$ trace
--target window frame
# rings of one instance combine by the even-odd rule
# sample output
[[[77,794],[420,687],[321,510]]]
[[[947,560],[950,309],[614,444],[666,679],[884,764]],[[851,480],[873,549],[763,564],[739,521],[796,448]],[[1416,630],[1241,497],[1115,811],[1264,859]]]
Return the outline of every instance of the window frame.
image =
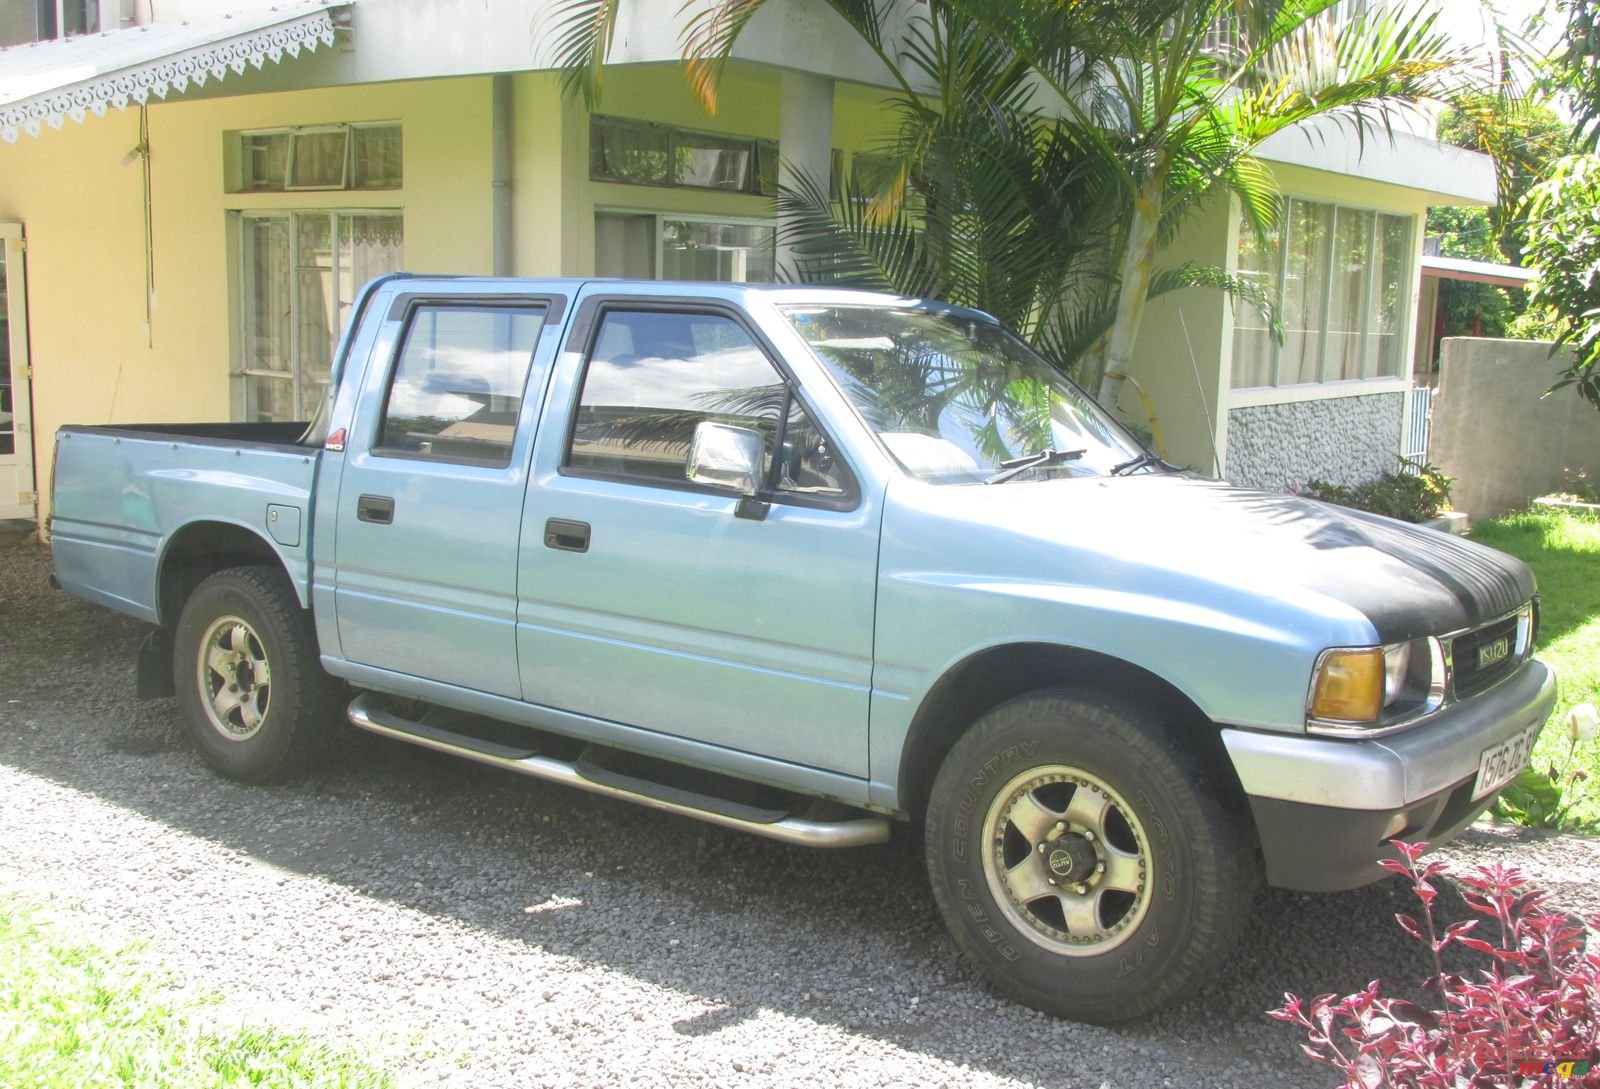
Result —
[[[381,121],[335,122],[290,126],[229,130],[224,133],[226,142],[224,191],[230,195],[332,192],[394,192],[404,189],[404,123],[398,119]],[[355,149],[358,130],[391,129],[396,130],[400,140],[400,173],[395,184],[356,186]],[[326,134],[341,131],[345,137],[340,180],[339,184],[293,184],[297,136]],[[287,138],[283,182],[274,186],[250,185],[248,141],[252,138],[282,136]]]
[[[524,424],[528,414],[528,396],[545,331],[560,320],[564,298],[551,295],[498,295],[476,296],[448,295],[413,295],[403,297],[390,312],[389,321],[399,320],[399,328],[383,371],[381,400],[372,424],[367,450],[375,458],[459,465],[501,470],[510,469],[517,461],[517,449],[525,431]],[[399,367],[419,312],[429,308],[446,310],[539,312],[541,320],[538,333],[528,354],[528,366],[522,381],[513,433],[503,460],[408,450],[382,445],[384,429]]]
[[[289,133],[289,144],[285,162],[283,192],[303,192],[344,191],[349,188],[353,142],[352,135],[352,126],[344,124],[328,124],[292,128]],[[338,182],[326,184],[296,183],[295,176],[301,136],[319,136],[338,133],[343,138]]]
[[[1406,221],[1408,253],[1415,253],[1420,217],[1414,213],[1370,205],[1343,203],[1339,199],[1289,192],[1283,193],[1282,229],[1268,277],[1270,298],[1282,308],[1291,248],[1286,232],[1293,226],[1293,205],[1300,204],[1330,208],[1329,259],[1318,297],[1321,308],[1321,327],[1318,331],[1316,377],[1315,381],[1283,383],[1283,345],[1270,342],[1271,358],[1267,384],[1234,385],[1234,375],[1238,346],[1238,317],[1230,316],[1225,391],[1236,401],[1241,397],[1274,401],[1360,395],[1367,392],[1384,392],[1388,386],[1406,382],[1415,360],[1409,360],[1410,342],[1415,336],[1416,299],[1414,291],[1408,291],[1400,298],[1395,333],[1400,353],[1396,374],[1366,374],[1348,379],[1328,374],[1334,360],[1329,349],[1334,289],[1333,265],[1338,261],[1337,232],[1341,213],[1371,216],[1366,235],[1367,258],[1364,265],[1357,316],[1362,347],[1362,370],[1366,370],[1369,351],[1374,371],[1381,365],[1381,349],[1368,341],[1373,337],[1373,303],[1381,289],[1375,257],[1386,217]],[[1236,275],[1240,272],[1239,250],[1244,228],[1236,200],[1230,203],[1229,272]]]
[[[612,114],[590,114],[588,165],[588,177],[591,182],[662,189],[681,189],[770,198],[777,195],[777,163],[779,156],[779,142],[772,138],[708,130]],[[595,131],[609,122],[625,128],[648,129],[663,133],[666,139],[666,178],[662,181],[629,179],[602,172],[597,166],[595,152]],[[746,178],[741,186],[697,185],[679,180],[677,152],[681,144],[691,146],[742,145],[748,156]],[[710,141],[704,145],[694,144],[695,139]]]
[[[647,217],[651,220],[651,281],[663,283],[686,283],[694,281],[662,280],[666,249],[663,222],[668,221],[724,226],[760,228],[772,231],[774,264],[776,270],[777,230],[777,219],[755,216],[719,215],[715,213],[679,212],[654,208],[643,208],[612,205],[596,205],[593,210],[594,221],[604,217],[622,218]],[[766,283],[770,281],[713,281],[723,283]]]
[[[300,410],[305,375],[299,335],[302,305],[297,283],[300,217],[317,215],[335,218],[330,224],[331,237],[337,242],[338,217],[380,216],[401,219],[403,249],[404,209],[363,207],[281,207],[231,208],[226,212],[231,221],[229,234],[230,296],[234,307],[230,322],[235,340],[230,380],[238,383],[236,402],[239,421],[253,422],[250,378],[266,378],[289,382],[290,396],[296,412]],[[251,221],[284,219],[289,227],[288,344],[284,347],[288,369],[283,371],[246,365],[245,354],[249,338],[245,234]],[[353,305],[359,300],[361,284],[355,284],[355,293],[349,300],[335,299],[335,306]],[[342,329],[335,329],[330,351],[330,361],[337,350]],[[333,281],[336,286],[338,269],[335,264]]]
[[[581,364],[568,406],[557,473],[563,477],[597,480],[733,499],[744,498],[733,490],[696,483],[573,466],[570,458],[588,372],[606,315],[613,312],[692,314],[730,319],[746,333],[785,386],[785,399],[773,432],[774,456],[753,498],[761,502],[823,510],[854,511],[861,503],[860,477],[844,451],[805,396],[801,384],[775,347],[741,308],[725,301],[708,298],[610,295],[586,299],[575,316],[564,351],[580,353]],[[776,452],[781,450],[790,414],[796,402],[834,452],[846,486],[839,496],[826,496],[778,490],[774,487],[780,464]]]

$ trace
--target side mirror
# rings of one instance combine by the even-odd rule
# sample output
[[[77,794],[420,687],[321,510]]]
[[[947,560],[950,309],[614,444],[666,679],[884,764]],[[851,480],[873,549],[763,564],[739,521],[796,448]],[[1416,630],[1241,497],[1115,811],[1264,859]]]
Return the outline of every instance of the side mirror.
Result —
[[[753,496],[758,489],[765,452],[765,438],[759,431],[704,420],[696,426],[689,450],[686,468],[686,478],[694,483],[730,490],[746,497]]]

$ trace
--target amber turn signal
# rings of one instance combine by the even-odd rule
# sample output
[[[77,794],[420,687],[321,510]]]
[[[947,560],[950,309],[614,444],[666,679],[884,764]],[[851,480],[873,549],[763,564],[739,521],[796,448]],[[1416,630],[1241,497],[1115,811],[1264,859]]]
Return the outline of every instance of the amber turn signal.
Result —
[[[1385,686],[1385,656],[1382,648],[1332,650],[1325,652],[1319,664],[1308,708],[1311,718],[1349,722],[1370,722],[1376,720],[1382,708]]]

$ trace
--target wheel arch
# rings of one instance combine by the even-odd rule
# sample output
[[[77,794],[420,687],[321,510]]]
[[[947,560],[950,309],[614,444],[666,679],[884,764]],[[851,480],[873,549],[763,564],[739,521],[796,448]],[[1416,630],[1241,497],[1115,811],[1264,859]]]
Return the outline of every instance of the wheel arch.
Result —
[[[253,528],[225,520],[214,519],[189,522],[169,536],[157,568],[156,603],[159,625],[169,627],[176,623],[185,603],[199,583],[212,574],[231,567],[264,565],[276,567],[288,577],[288,566],[276,546]],[[300,588],[295,586],[296,595],[300,598]]]
[[[1103,653],[1062,644],[1023,642],[997,645],[978,650],[949,668],[930,688],[918,706],[902,748],[897,778],[898,808],[918,820],[925,809],[931,785],[946,755],[968,728],[987,711],[1007,701],[1029,693],[1063,685],[1083,685],[1140,702],[1169,720],[1190,728],[1180,732],[1234,789],[1242,803],[1243,793],[1216,726],[1187,694],[1159,675],[1139,665]]]

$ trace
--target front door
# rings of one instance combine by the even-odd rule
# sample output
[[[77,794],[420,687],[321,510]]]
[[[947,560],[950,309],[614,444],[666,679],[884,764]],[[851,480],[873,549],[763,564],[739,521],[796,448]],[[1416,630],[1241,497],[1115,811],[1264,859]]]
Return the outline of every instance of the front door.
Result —
[[[36,517],[33,463],[30,386],[23,234],[21,224],[0,222],[0,519]]]
[[[544,424],[561,443],[545,442],[524,518],[518,637],[525,700],[708,744],[864,778],[868,768],[867,730],[878,541],[878,505],[858,488],[845,462],[740,312],[713,303],[669,305],[617,295],[581,305],[564,361],[563,385],[581,353],[575,412]],[[698,424],[707,421],[737,426],[761,435],[767,464],[757,502],[686,480],[687,456]]]
[[[556,336],[540,334],[559,314],[561,298],[416,296],[393,307],[363,384],[356,421],[352,426],[337,498],[335,604],[341,655],[349,661],[512,698],[520,697],[515,634],[517,543],[535,420]]]

